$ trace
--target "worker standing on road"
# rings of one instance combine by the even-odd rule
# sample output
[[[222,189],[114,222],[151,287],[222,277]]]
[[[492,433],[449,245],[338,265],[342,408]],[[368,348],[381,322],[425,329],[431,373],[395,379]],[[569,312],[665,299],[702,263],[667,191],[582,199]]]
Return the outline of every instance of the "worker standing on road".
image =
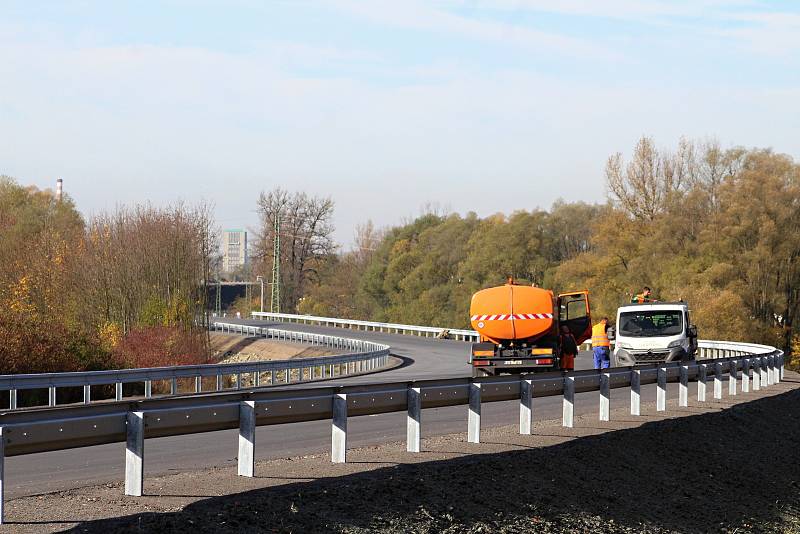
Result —
[[[610,367],[610,341],[607,333],[608,325],[608,318],[605,317],[592,327],[592,341],[594,364],[594,369],[605,369]]]
[[[652,301],[651,294],[651,290],[648,286],[644,286],[643,291],[635,296],[631,299],[631,303],[638,303],[640,304]]]
[[[578,352],[577,344],[575,338],[566,325],[562,325],[560,338],[561,356],[561,368],[565,370],[574,370],[575,362],[575,358]]]

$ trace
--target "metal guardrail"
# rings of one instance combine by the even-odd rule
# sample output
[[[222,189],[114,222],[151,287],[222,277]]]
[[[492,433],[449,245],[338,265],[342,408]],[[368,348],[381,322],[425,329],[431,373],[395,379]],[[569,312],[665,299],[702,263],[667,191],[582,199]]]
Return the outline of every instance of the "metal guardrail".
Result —
[[[361,386],[332,386],[279,391],[257,390],[90,405],[70,406],[0,413],[0,523],[2,518],[3,461],[5,457],[125,441],[125,495],[140,496],[143,488],[144,442],[146,438],[192,434],[238,427],[238,475],[250,477],[254,475],[255,430],[257,426],[327,419],[332,420],[332,463],[346,462],[348,417],[407,411],[407,451],[420,452],[422,409],[468,404],[468,442],[480,443],[481,403],[519,399],[520,434],[531,434],[534,398],[563,395],[562,425],[573,427],[575,393],[599,390],[599,419],[610,420],[610,389],[630,387],[631,415],[640,415],[641,385],[657,383],[657,411],[665,411],[667,407],[667,382],[679,382],[678,406],[688,406],[689,380],[696,381],[698,401],[706,401],[708,379],[713,378],[713,399],[722,399],[724,378],[728,379],[728,394],[745,393],[778,383],[784,376],[783,353],[771,347],[723,342],[705,342],[704,350],[717,351],[719,358],[689,364],[671,363],[639,368],[616,368],[576,372],[386,383]]]
[[[479,341],[479,335],[476,331],[436,327],[419,326],[402,324],[333,318],[305,315],[262,312],[252,312],[252,318],[270,319],[292,323],[313,324],[379,332],[416,335],[424,337],[438,337],[446,335],[455,339],[465,341]]]
[[[153,397],[153,382],[169,381],[169,395],[180,394],[178,379],[194,379],[193,393],[201,393],[203,389],[203,377],[215,377],[214,391],[224,391],[226,378],[232,379],[233,387],[240,390],[243,386],[243,379],[249,379],[251,387],[315,381],[375,371],[389,364],[389,345],[342,337],[257,327],[216,321],[211,324],[212,330],[267,338],[282,341],[297,342],[355,352],[323,357],[238,363],[211,364],[81,372],[0,375],[0,391],[8,391],[8,409],[17,410],[18,391],[23,390],[48,389],[48,407],[54,407],[57,403],[57,388],[72,387],[83,387],[83,404],[92,403],[91,386],[115,385],[115,401],[123,401],[123,383],[142,383],[144,387],[144,398]]]

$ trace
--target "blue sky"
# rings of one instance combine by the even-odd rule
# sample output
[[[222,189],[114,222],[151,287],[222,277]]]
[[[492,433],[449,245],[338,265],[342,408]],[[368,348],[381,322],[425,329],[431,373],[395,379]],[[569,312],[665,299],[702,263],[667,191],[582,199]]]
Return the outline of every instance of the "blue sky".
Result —
[[[213,200],[221,227],[254,227],[257,192],[278,186],[333,197],[336,203],[336,238],[347,247],[356,224],[371,219],[379,225],[399,223],[430,203],[456,212],[476,211],[480,215],[549,206],[555,199],[604,201],[603,163],[611,153],[627,153],[642,134],[651,135],[665,149],[676,145],[680,137],[717,139],[723,145],[766,146],[800,159],[800,7],[796,2],[708,1],[447,0],[442,2],[321,0],[311,1],[20,2],[0,0],[0,172],[46,188],[59,177],[87,215],[134,201]]]

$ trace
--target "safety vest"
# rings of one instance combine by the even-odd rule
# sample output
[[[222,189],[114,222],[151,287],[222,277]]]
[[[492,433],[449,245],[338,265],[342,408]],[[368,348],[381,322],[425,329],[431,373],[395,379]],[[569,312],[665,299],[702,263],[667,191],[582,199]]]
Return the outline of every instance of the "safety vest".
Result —
[[[592,347],[610,347],[610,342],[608,336],[606,332],[606,325],[602,322],[597,324],[592,327]]]

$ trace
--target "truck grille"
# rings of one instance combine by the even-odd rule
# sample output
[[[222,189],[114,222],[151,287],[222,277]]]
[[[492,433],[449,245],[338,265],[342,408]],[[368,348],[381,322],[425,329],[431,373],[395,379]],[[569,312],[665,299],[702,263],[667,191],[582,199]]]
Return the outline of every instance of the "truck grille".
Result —
[[[666,360],[669,355],[669,352],[656,352],[649,351],[645,352],[636,352],[631,354],[636,362],[661,362]]]

